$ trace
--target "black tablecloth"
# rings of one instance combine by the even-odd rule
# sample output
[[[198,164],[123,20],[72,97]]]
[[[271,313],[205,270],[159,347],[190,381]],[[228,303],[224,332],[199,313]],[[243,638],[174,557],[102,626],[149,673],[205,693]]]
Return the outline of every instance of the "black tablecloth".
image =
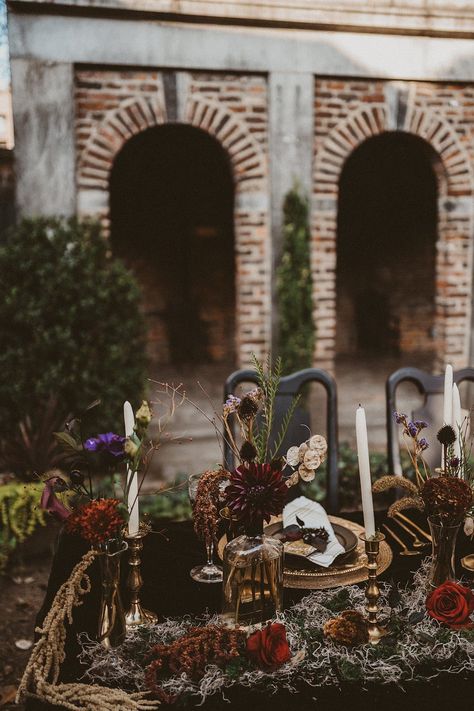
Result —
[[[236,687],[225,693],[232,704],[225,704],[220,694],[208,699],[202,708],[206,711],[241,709],[248,705],[257,711],[318,708],[324,711],[335,711],[339,709],[394,710],[438,711],[451,705],[454,711],[472,710],[474,706],[474,675],[451,675],[435,679],[427,683],[410,683],[405,690],[391,686],[366,686],[343,683],[338,687],[312,688],[304,684],[297,695],[280,691],[274,695]],[[220,605],[221,585],[196,584],[189,576],[189,571],[193,566],[203,562],[204,554],[203,548],[194,535],[191,522],[156,524],[155,532],[146,539],[142,557],[142,569],[145,582],[141,595],[143,605],[164,617],[180,616],[186,613],[199,613],[205,610],[218,611]],[[94,636],[99,604],[99,570],[95,561],[90,570],[92,589],[83,605],[74,610],[74,625],[68,630],[65,661],[62,666],[61,681],[76,681],[84,670],[76,659],[79,649],[76,638],[78,631],[85,631]],[[41,623],[59,586],[67,579],[72,569],[86,550],[85,544],[77,538],[63,534],[59,540],[43,605],[38,614],[37,623]],[[403,557],[398,554],[399,546],[389,541],[394,551],[394,562],[381,578],[405,584],[419,565],[421,557]],[[285,590],[285,606],[289,606],[302,598],[309,591]],[[53,711],[53,707],[30,699],[27,703],[27,711]],[[461,532],[458,544],[458,559],[467,551],[469,542]],[[360,513],[344,515],[351,520],[360,521]],[[410,539],[397,529],[397,533],[409,543]],[[458,570],[459,574],[469,577],[466,571]],[[121,574],[125,575],[127,566],[123,566]],[[194,705],[188,701],[185,707],[189,708]]]

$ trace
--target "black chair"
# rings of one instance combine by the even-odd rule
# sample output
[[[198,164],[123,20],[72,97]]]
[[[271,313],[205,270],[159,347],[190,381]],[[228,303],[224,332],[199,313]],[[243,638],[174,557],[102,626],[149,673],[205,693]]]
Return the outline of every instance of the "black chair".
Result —
[[[402,474],[400,457],[399,436],[399,426],[395,421],[393,414],[396,409],[396,391],[401,383],[409,382],[414,384],[420,394],[424,396],[425,405],[433,395],[441,395],[444,391],[444,374],[438,375],[433,375],[417,368],[407,367],[396,371],[389,376],[386,382],[386,418],[389,472],[395,474]],[[453,382],[458,384],[464,381],[474,382],[474,368],[464,368],[453,373]]]
[[[319,383],[324,387],[327,395],[327,440],[328,446],[327,471],[326,508],[329,513],[339,513],[338,455],[337,412],[337,391],[335,379],[323,369],[308,368],[286,376],[282,377],[275,401],[275,419],[274,430],[277,430],[294,397],[298,395],[307,383]],[[309,413],[301,407],[297,407],[279,452],[284,454],[289,446],[299,444],[307,439],[309,435],[308,430],[304,431],[301,425],[309,425]],[[258,383],[256,371],[243,369],[235,372],[225,381],[224,400],[234,393],[239,384],[246,383]],[[231,470],[235,465],[233,453],[229,444],[225,441],[224,448],[224,454],[225,466]]]

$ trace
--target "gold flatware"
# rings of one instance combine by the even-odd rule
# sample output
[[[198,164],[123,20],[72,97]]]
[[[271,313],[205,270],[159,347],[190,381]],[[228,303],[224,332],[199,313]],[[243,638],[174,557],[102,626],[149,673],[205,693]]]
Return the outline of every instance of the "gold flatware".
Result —
[[[421,541],[415,533],[406,525],[402,521],[397,518],[394,518],[395,522],[409,534],[413,539],[412,545],[416,550],[416,548],[421,549],[425,548],[430,547],[430,543]]]
[[[469,554],[461,559],[461,563],[462,567],[471,572],[474,572],[474,554]]]
[[[426,539],[431,543],[432,539],[431,535],[426,532],[419,526],[414,522],[406,516],[400,512],[396,512],[395,516],[401,519],[410,525],[415,530]]]
[[[421,551],[417,550],[409,549],[403,541],[387,526],[384,523],[382,527],[383,527],[401,547],[402,549],[398,555],[405,556],[409,556],[420,555]]]

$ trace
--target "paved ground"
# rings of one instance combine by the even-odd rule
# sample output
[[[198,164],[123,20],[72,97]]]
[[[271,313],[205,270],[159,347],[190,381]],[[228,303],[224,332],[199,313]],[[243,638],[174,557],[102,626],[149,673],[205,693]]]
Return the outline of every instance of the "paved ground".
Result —
[[[206,417],[213,418],[213,409],[219,412],[222,405],[223,382],[229,373],[228,369],[208,366],[197,369],[171,370],[161,370],[155,379],[177,384],[184,383],[187,394],[203,412],[199,411],[187,401],[177,411],[169,431],[178,438],[178,442],[165,442],[160,453],[156,456],[154,468],[157,477],[172,479],[179,474],[201,471],[222,460],[220,448],[212,427]],[[339,418],[339,439],[355,446],[355,411],[359,403],[365,406],[369,431],[369,443],[372,450],[386,451],[385,380],[389,374],[406,363],[393,359],[344,359],[337,363],[336,378],[338,386]],[[324,391],[316,385],[311,392],[312,412],[312,431],[325,434],[325,414]],[[399,390],[399,409],[410,412],[422,405],[421,398],[412,385]],[[150,398],[156,400],[159,387],[150,382]],[[152,486],[149,478],[148,488]]]

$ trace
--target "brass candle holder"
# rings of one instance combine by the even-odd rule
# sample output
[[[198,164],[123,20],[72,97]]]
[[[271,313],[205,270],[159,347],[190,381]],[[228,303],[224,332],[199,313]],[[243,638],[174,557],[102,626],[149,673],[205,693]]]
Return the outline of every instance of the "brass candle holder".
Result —
[[[378,644],[383,637],[388,633],[386,628],[378,624],[377,619],[379,610],[378,603],[380,595],[380,589],[377,580],[377,560],[379,552],[380,543],[385,540],[384,534],[378,532],[373,536],[367,538],[365,532],[360,535],[360,539],[364,542],[367,559],[368,579],[366,587],[365,594],[367,601],[366,607],[368,622],[368,626],[369,642],[374,645]]]
[[[155,613],[143,608],[141,604],[139,594],[143,584],[143,579],[141,573],[141,559],[140,554],[143,548],[143,540],[151,531],[151,526],[141,521],[138,533],[131,536],[126,531],[125,536],[129,549],[129,558],[128,563],[130,567],[127,579],[127,587],[130,592],[130,606],[125,615],[125,620],[127,629],[133,628],[139,625],[154,624],[157,622],[158,618]]]

